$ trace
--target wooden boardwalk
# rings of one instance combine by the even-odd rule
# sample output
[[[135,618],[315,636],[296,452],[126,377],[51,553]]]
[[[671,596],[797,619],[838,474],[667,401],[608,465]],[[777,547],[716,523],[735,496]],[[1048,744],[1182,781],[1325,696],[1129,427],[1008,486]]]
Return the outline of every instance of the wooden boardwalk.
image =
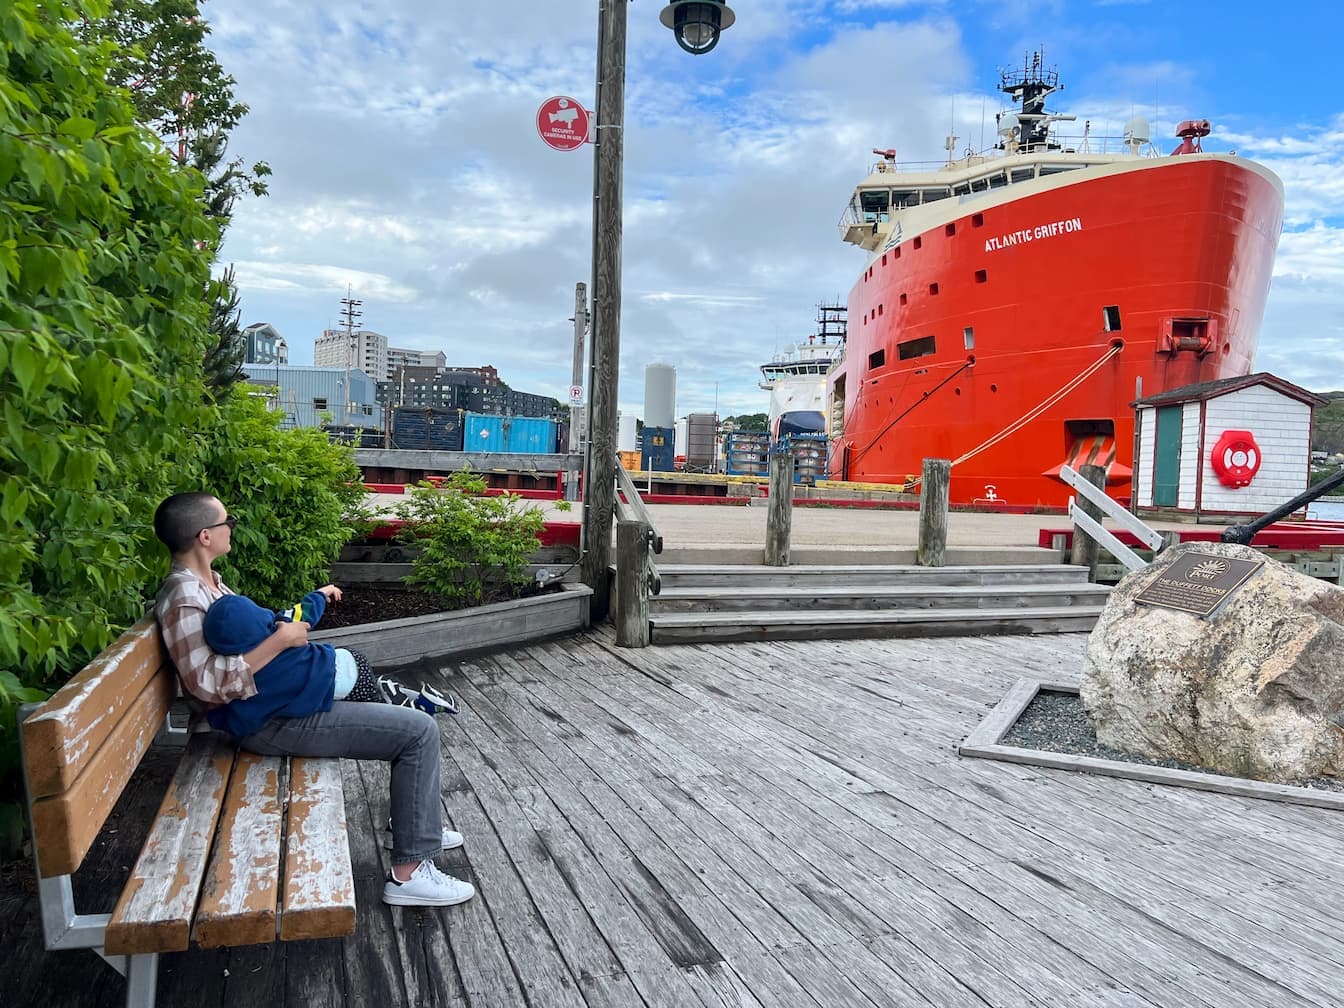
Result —
[[[441,1005],[477,1008],[927,1006],[1170,1006],[1174,1008],[1337,1006],[1344,997],[1344,945],[1337,878],[1344,861],[1344,825],[1340,813],[958,757],[954,749],[1019,674],[1070,678],[1080,663],[1085,635],[681,646],[622,651],[601,631],[446,667],[441,677],[464,701],[462,716],[444,721],[444,807],[468,843],[446,861],[480,888],[476,900],[444,911],[392,910],[379,902],[385,859],[375,827],[386,818],[386,769],[347,762],[347,800],[359,897],[359,929],[353,938],[164,957],[159,1005]],[[120,1004],[124,983],[90,952],[44,953],[34,906],[11,879],[0,898],[0,1003],[8,1007]],[[91,899],[110,887],[131,858],[113,832],[82,887]],[[113,828],[158,801],[150,781],[127,801]]]

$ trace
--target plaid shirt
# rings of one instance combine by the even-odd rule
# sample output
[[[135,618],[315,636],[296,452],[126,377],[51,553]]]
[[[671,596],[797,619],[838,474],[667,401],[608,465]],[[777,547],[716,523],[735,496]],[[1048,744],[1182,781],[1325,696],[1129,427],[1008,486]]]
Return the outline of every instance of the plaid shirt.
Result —
[[[175,562],[159,590],[155,610],[161,633],[186,691],[202,702],[214,706],[255,695],[257,691],[251,670],[241,656],[227,656],[215,653],[205,642],[203,629],[205,612],[216,599],[225,594],[233,594],[212,570],[213,585],[208,585],[193,572]]]

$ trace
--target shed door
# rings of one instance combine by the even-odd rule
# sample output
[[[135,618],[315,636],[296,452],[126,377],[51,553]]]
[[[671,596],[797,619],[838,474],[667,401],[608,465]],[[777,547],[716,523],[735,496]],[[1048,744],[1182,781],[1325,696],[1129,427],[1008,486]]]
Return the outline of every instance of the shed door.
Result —
[[[1154,473],[1153,500],[1154,505],[1176,507],[1178,500],[1182,423],[1182,406],[1157,408],[1155,469]]]

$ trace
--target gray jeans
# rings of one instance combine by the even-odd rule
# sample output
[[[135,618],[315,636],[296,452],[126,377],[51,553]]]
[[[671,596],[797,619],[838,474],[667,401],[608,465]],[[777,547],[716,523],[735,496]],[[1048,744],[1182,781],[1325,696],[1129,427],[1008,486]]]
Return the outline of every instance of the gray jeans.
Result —
[[[388,761],[391,765],[390,800],[393,841],[392,862],[403,863],[435,858],[442,852],[442,809],[440,793],[440,736],[437,722],[431,715],[412,708],[386,704],[334,701],[332,710],[300,718],[274,718],[256,732],[238,741],[241,748],[263,755],[330,757]]]

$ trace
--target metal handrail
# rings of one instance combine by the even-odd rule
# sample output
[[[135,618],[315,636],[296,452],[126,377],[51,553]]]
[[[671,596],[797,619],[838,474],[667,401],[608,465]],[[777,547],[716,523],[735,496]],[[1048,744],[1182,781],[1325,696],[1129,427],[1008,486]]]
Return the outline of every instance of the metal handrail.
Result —
[[[619,492],[616,498],[616,504],[626,519],[642,522],[649,531],[650,548],[654,554],[661,554],[663,547],[662,535],[657,531],[645,504],[620,461],[618,454],[616,462],[616,470]],[[626,499],[623,506],[621,499],[622,493]]]
[[[1221,534],[1221,541],[1249,546],[1255,535],[1271,524],[1316,500],[1330,491],[1344,483],[1344,467],[1332,476],[1308,488],[1307,490],[1248,524],[1228,526]]]

